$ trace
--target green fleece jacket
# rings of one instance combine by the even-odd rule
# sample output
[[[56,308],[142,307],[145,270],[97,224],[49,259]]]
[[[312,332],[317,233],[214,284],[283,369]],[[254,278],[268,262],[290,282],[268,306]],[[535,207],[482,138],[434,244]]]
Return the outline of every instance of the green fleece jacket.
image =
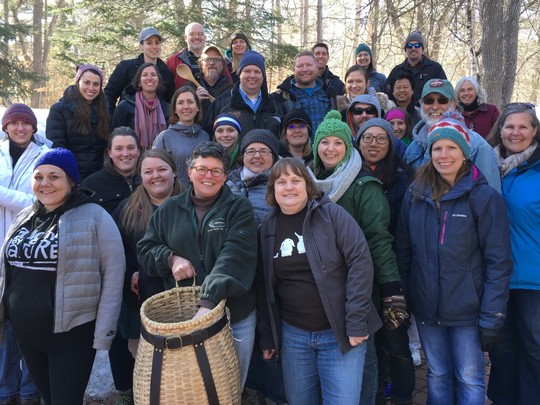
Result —
[[[394,253],[392,249],[393,238],[388,229],[390,218],[390,213],[387,200],[384,195],[381,182],[363,168],[358,174],[355,180],[337,202],[355,219],[360,226],[366,238],[372,258],[374,267],[374,275],[373,302],[377,308],[381,309],[381,297],[390,296],[396,294],[401,294],[400,285],[400,278]]]
[[[195,269],[197,285],[201,285],[201,300],[210,301],[216,305],[225,297],[231,314],[231,322],[234,323],[247,317],[255,307],[255,298],[252,286],[256,269],[256,231],[251,203],[245,197],[233,195],[227,186],[223,186],[220,195],[199,226],[191,196],[192,188],[178,196],[172,197],[159,207],[152,216],[145,235],[138,243],[138,258],[141,265],[150,275],[163,277],[165,289],[174,288],[175,282],[168,262],[171,252],[190,261]],[[180,284],[185,287],[191,284],[192,280],[183,280]]]

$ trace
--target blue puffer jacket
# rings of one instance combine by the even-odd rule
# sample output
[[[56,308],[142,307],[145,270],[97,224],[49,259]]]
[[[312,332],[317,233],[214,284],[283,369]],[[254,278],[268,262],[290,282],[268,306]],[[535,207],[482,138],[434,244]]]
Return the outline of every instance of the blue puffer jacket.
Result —
[[[266,195],[268,177],[270,169],[260,174],[249,182],[242,182],[241,175],[243,168],[239,168],[230,172],[228,176],[227,185],[235,195],[241,195],[249,199],[253,206],[255,223],[258,226],[266,214],[272,210],[272,208],[268,206],[265,199]]]
[[[502,197],[489,186],[484,176],[473,166],[469,173],[458,181],[437,205],[431,197],[430,188],[421,186],[416,180],[406,192],[397,230],[397,260],[408,302],[418,321],[433,325],[454,326],[478,325],[483,328],[496,329],[502,327],[505,314],[512,268],[509,225],[506,206]]]
[[[514,262],[514,274],[511,280],[511,288],[518,289],[540,290],[540,244],[540,145],[529,160],[507,174],[503,179],[502,194],[507,203],[510,220],[510,227],[512,247],[512,254]]]
[[[471,143],[471,150],[469,159],[474,163],[486,178],[489,185],[499,192],[501,191],[501,184],[496,155],[492,147],[477,133],[468,129]],[[403,156],[403,160],[415,170],[432,159],[427,148],[427,142],[429,127],[424,120],[420,120],[413,129],[413,139],[407,148]],[[465,127],[464,123],[458,122],[461,126]]]

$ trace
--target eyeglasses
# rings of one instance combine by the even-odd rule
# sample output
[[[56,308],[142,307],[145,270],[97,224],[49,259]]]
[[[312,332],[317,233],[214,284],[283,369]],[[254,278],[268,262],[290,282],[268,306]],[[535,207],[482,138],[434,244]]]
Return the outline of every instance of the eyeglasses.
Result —
[[[221,168],[214,168],[210,169],[204,166],[192,166],[191,168],[196,171],[196,173],[202,176],[206,175],[208,171],[210,171],[213,177],[218,177],[224,174],[225,170]]]
[[[191,32],[187,35],[190,37],[201,37],[205,36],[204,32]]]
[[[261,157],[265,157],[271,154],[271,151],[268,149],[246,149],[244,153],[245,155],[253,157],[254,156],[255,156],[258,152]]]
[[[420,42],[414,43],[409,42],[409,43],[406,44],[406,48],[408,49],[412,49],[413,48],[418,49],[422,47],[422,44]]]
[[[300,123],[296,124],[289,124],[287,127],[288,129],[293,130],[298,128],[301,129],[306,128],[306,124],[304,123]]]
[[[375,107],[361,108],[363,107],[354,107],[352,111],[353,115],[362,115],[364,112],[369,115],[376,115],[377,113],[377,111]]]
[[[362,139],[364,142],[369,144],[373,142],[373,140],[375,140],[377,144],[381,144],[382,145],[387,143],[389,139],[388,138],[387,136],[379,136],[375,137],[371,135],[366,135],[361,137],[361,141]]]
[[[527,110],[531,110],[535,111],[536,106],[532,103],[522,102],[511,102],[513,103],[509,103],[504,106],[503,109],[517,108],[521,107]]]
[[[450,100],[448,98],[444,97],[441,97],[437,98],[423,98],[422,100],[423,104],[427,105],[431,105],[435,103],[436,100],[439,105],[445,105],[449,103]]]
[[[209,63],[219,63],[223,61],[223,59],[218,57],[206,57],[202,59],[204,60],[202,61]]]

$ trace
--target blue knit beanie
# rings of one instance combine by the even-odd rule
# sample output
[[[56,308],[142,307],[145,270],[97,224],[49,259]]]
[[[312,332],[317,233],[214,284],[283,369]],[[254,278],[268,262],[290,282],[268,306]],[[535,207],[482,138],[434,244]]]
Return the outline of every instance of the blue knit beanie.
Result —
[[[55,148],[45,153],[39,157],[34,166],[34,171],[38,166],[45,165],[53,165],[58,167],[64,171],[75,184],[79,184],[80,177],[76,158],[71,151],[63,148]]]
[[[223,125],[227,125],[231,126],[236,129],[236,130],[240,136],[241,132],[241,126],[238,120],[234,115],[230,114],[219,114],[214,122],[213,128],[214,132],[219,127]]]
[[[264,78],[266,79],[265,66],[265,60],[263,56],[259,53],[255,51],[247,51],[243,56],[240,62],[239,67],[239,75],[245,67],[249,65],[254,65],[260,68],[263,73]]]

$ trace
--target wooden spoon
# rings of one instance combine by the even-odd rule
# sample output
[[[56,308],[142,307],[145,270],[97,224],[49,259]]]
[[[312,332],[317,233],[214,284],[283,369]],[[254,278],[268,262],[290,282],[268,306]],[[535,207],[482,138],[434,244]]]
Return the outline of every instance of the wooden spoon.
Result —
[[[199,88],[199,87],[203,87],[194,77],[190,67],[185,64],[180,64],[179,66],[178,64],[176,71],[178,75],[184,79],[189,81]],[[215,98],[209,94],[209,98],[211,102],[215,100]]]

